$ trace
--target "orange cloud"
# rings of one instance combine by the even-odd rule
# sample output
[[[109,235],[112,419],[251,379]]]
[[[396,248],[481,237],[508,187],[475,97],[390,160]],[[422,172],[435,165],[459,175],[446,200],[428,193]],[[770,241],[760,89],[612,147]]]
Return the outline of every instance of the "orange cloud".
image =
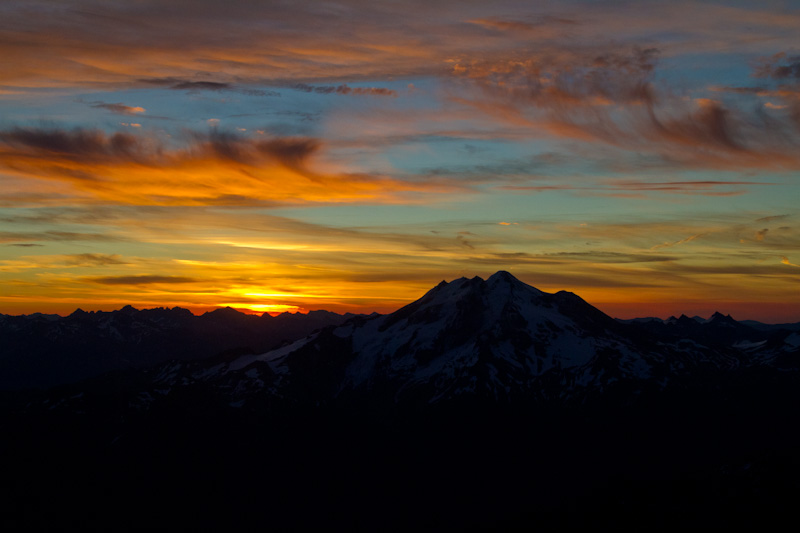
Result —
[[[193,135],[187,148],[171,149],[151,139],[126,133],[107,134],[92,130],[50,130],[18,128],[0,133],[0,167],[6,172],[31,181],[43,178],[71,185],[74,200],[144,205],[268,205],[272,203],[344,202],[392,202],[410,199],[409,194],[423,192],[444,192],[458,187],[440,183],[420,183],[358,173],[329,173],[314,169],[314,158],[321,148],[320,141],[308,138],[279,138],[256,140],[216,131]]]

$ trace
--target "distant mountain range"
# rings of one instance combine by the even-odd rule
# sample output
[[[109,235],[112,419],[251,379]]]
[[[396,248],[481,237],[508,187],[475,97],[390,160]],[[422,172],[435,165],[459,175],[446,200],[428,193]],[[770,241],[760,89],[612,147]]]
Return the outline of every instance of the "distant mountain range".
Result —
[[[0,390],[59,385],[99,375],[105,372],[146,367],[171,360],[203,359],[226,352],[259,353],[304,336],[325,326],[339,324],[355,315],[349,314],[341,315],[326,311],[313,311],[307,314],[284,313],[273,317],[266,313],[261,316],[248,315],[229,308],[218,309],[198,316],[183,308],[138,310],[129,305],[117,311],[107,312],[86,312],[80,309],[67,316],[36,314],[17,316],[0,315]]]
[[[359,529],[446,528],[620,524],[643,512],[663,522],[690,516],[741,525],[746,510],[780,516],[800,493],[800,434],[796,406],[800,404],[800,326],[744,323],[718,313],[708,318],[614,320],[570,292],[545,293],[501,271],[487,279],[463,278],[438,284],[420,299],[388,315],[346,316],[317,311],[308,315],[248,316],[226,308],[198,317],[182,309],[134,310],[52,316],[0,317],[3,432],[1,453],[10,479],[20,487],[8,500],[43,511],[40,477],[48,488],[80,479],[80,490],[56,505],[58,512],[74,517],[76,499],[91,497],[102,503],[101,520],[131,514],[131,501],[139,505],[138,526],[164,514],[171,526],[349,527]],[[189,503],[173,500],[178,493],[190,497]]]

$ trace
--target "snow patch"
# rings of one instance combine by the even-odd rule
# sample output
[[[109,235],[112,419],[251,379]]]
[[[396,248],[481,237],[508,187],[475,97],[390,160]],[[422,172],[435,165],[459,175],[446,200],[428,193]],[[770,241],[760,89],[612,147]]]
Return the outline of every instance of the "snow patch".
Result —
[[[751,349],[760,347],[766,344],[767,340],[760,341],[754,341],[756,342],[748,341],[740,341],[731,345],[735,348],[742,349]]]
[[[240,370],[257,361],[267,362],[270,363],[279,359],[298,349],[310,341],[314,337],[307,337],[282,347],[263,354],[242,356],[230,363],[227,370],[228,372]]]
[[[800,333],[793,333],[787,337],[784,342],[789,345],[793,347],[797,347],[800,346]]]

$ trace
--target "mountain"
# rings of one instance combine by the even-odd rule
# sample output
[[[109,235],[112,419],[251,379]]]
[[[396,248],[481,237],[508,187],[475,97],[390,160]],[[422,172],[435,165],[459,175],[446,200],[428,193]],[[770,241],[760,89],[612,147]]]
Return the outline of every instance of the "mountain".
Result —
[[[366,320],[355,320],[323,331],[314,337],[297,343],[292,348],[268,353],[253,359],[252,367],[259,361],[268,362],[272,370],[281,376],[284,388],[313,401],[363,394],[379,394],[397,403],[408,401],[429,403],[464,395],[485,395],[497,399],[517,396],[533,390],[533,382],[553,375],[577,385],[600,384],[605,367],[612,364],[623,374],[649,373],[652,369],[633,353],[634,345],[619,324],[572,293],[547,294],[521,282],[506,272],[498,272],[486,280],[462,278],[449,283],[443,281],[417,301],[391,314]]]
[[[247,380],[254,375],[267,389],[285,398],[314,403],[368,398],[394,404],[428,404],[460,398],[485,398],[502,402],[534,396],[545,402],[585,401],[613,389],[631,393],[665,388],[670,381],[692,379],[712,371],[729,371],[771,359],[798,348],[790,331],[768,335],[735,322],[731,317],[717,314],[704,324],[684,316],[673,322],[619,323],[570,292],[545,293],[501,271],[485,280],[462,278],[448,283],[444,281],[416,301],[389,315],[354,319],[260,356],[248,355],[217,368],[218,374],[203,372],[204,379]],[[247,401],[243,395],[233,401]]]
[[[796,408],[800,403],[800,334],[790,330],[759,331],[719,313],[703,321],[683,316],[669,321],[617,322],[569,291],[547,294],[501,271],[486,279],[463,278],[437,285],[416,301],[388,315],[316,318],[336,321],[281,344],[254,349],[197,352],[139,367],[128,367],[39,391],[0,392],[0,470],[4,472],[4,526],[19,528],[35,517],[45,527],[69,522],[87,527],[140,528],[154,523],[186,529],[400,529],[526,529],[600,525],[640,529],[643,523],[763,526],[765,521],[791,517],[800,489],[800,434]],[[62,320],[43,316],[29,319],[50,336],[78,330],[105,340],[114,329],[126,341],[152,347],[173,337],[158,330],[185,319],[202,330],[222,332],[229,345],[243,346],[250,327],[263,328],[280,318],[240,317],[230,309],[192,318],[178,310],[137,311],[129,307],[114,314],[77,313]]]

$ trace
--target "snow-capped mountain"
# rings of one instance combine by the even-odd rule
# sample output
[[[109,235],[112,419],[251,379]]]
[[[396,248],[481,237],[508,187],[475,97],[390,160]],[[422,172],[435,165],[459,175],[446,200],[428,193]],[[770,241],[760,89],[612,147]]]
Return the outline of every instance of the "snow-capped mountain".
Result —
[[[547,399],[565,399],[585,393],[598,394],[610,387],[663,388],[670,379],[690,374],[697,368],[735,369],[747,364],[747,355],[742,348],[755,349],[766,345],[762,335],[722,315],[716,315],[705,325],[689,318],[691,330],[659,322],[658,327],[672,329],[653,336],[655,326],[621,324],[570,292],[546,293],[524,283],[503,270],[484,280],[478,277],[440,283],[420,299],[389,315],[354,319],[260,356],[245,356],[217,369],[229,380],[231,371],[245,381],[255,377],[278,395],[317,402],[366,394],[392,402],[432,402],[467,396],[487,397],[497,400],[534,395]],[[717,342],[724,333],[730,334],[729,342]]]
[[[148,384],[131,402],[144,409],[156,398],[167,396],[171,391],[200,386],[234,407],[271,400],[312,405],[358,399],[391,404],[429,404],[465,398],[511,401],[582,402],[614,390],[622,397],[633,398],[644,391],[663,390],[672,383],[687,383],[760,364],[782,367],[797,365],[800,336],[791,330],[761,332],[718,313],[703,321],[683,316],[673,320],[615,321],[574,294],[563,291],[549,295],[501,271],[484,280],[478,277],[440,283],[416,301],[388,315],[319,317],[338,322],[265,353],[242,349],[227,351],[218,356],[187,356],[143,370],[145,378],[136,382]],[[222,310],[214,322],[234,326],[244,319],[258,325],[262,319]],[[229,330],[238,343],[244,338]],[[267,319],[267,324],[279,322],[280,318]]]
[[[391,314],[364,321],[351,321],[339,327],[329,329],[291,350],[264,354],[263,358],[280,375],[286,375],[288,384],[299,384],[308,391],[309,378],[323,387],[311,392],[320,399],[358,392],[379,391],[399,402],[407,398],[431,402],[462,395],[485,395],[500,398],[529,391],[535,380],[552,373],[584,385],[597,379],[610,359],[617,358],[616,365],[622,373],[649,374],[650,368],[642,358],[636,357],[630,342],[621,335],[617,323],[573,294],[565,292],[547,294],[521,282],[506,272],[498,272],[486,280],[462,278],[448,283],[443,281],[417,301]],[[316,375],[321,373],[336,378],[323,384]]]

